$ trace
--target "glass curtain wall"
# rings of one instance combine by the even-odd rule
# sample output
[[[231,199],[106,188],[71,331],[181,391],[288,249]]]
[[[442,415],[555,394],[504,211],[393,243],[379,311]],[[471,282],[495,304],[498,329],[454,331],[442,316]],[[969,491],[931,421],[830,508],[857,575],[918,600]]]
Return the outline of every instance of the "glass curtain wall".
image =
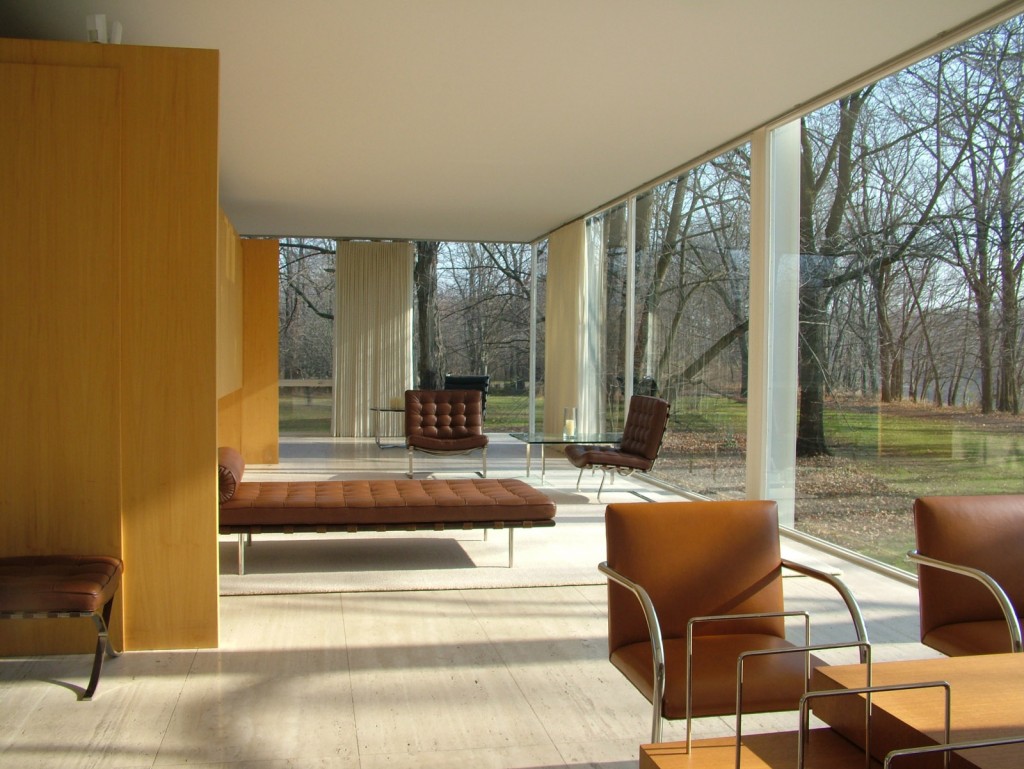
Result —
[[[526,431],[529,417],[530,346],[532,276],[532,252],[529,244],[472,242],[417,243],[418,261],[417,282],[433,282],[434,290],[427,302],[419,285],[414,321],[416,325],[414,357],[419,362],[418,381],[421,386],[442,387],[445,374],[462,375],[487,374],[490,378],[484,429],[488,432]],[[420,354],[424,339],[432,340],[430,355]],[[424,384],[427,373],[433,384]]]
[[[892,76],[850,94],[799,120],[799,237],[798,336],[795,503],[797,528],[904,569],[904,553],[913,546],[912,500],[923,494],[1021,493],[1024,483],[1023,362],[1021,358],[1024,255],[1024,104],[1024,22],[1017,17]],[[655,474],[683,488],[713,498],[745,495],[750,213],[749,148],[744,145],[636,196],[634,356],[633,380],[636,391],[657,393],[674,403],[670,427]]]
[[[1024,420],[1020,415],[1022,376],[1021,274],[1024,263],[1024,76],[1024,25],[1020,16],[842,98],[802,119],[799,412],[797,422],[796,527],[904,569],[904,553],[914,545],[912,499],[922,495],[1021,492],[1024,485]]]
[[[745,145],[698,166],[639,195],[636,200],[636,309],[633,325],[634,393],[660,396],[672,402],[672,416],[654,475],[712,499],[738,497],[744,494],[747,366],[747,342],[750,247],[749,145]]]
[[[335,274],[336,242],[332,239],[307,238],[284,238],[280,240],[279,261],[279,430],[283,435],[331,435],[333,376]]]

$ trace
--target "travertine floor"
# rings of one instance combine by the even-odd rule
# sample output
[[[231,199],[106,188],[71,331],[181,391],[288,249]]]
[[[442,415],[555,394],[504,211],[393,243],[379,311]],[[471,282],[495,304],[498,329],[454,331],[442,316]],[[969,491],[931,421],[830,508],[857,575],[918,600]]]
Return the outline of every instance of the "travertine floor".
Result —
[[[85,655],[0,660],[0,766],[5,767],[293,767],[364,769],[419,767],[635,767],[640,743],[649,740],[649,705],[606,661],[605,589],[602,586],[481,590],[226,597],[221,600],[221,649],[131,653],[107,662],[95,701],[78,702],[76,688],[86,683],[89,661]],[[877,660],[934,656],[916,642],[916,593],[912,587],[789,542],[787,554],[831,565],[842,574],[865,608]],[[814,642],[851,637],[839,600],[806,578],[787,578],[788,599],[817,618]],[[745,728],[795,728],[794,714],[745,719]],[[697,724],[697,736],[728,734],[732,725],[726,720],[708,719]],[[334,446],[338,461],[377,462],[376,448],[360,447],[356,459]],[[315,455],[319,450],[299,441],[290,453]],[[666,739],[682,738],[682,724],[668,724]]]

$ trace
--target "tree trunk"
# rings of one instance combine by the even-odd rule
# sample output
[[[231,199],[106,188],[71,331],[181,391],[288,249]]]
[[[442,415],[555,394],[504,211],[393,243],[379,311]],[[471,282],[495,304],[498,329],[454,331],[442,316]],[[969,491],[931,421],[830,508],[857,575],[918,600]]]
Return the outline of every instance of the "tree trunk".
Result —
[[[439,370],[440,346],[436,297],[437,291],[437,266],[439,243],[432,241],[417,241],[416,246],[416,259],[414,269],[414,278],[418,318],[417,335],[418,346],[417,355],[417,373],[418,387],[422,389],[439,389],[443,384]]]
[[[824,421],[825,370],[823,357],[826,349],[827,307],[827,291],[816,273],[822,269],[820,265],[811,266],[813,262],[820,261],[825,258],[806,254],[801,256],[800,320],[798,377],[799,397],[799,407],[796,444],[797,456],[817,456],[830,454],[825,438]]]
[[[639,325],[634,344],[634,376],[637,381],[646,373],[643,367],[648,349],[651,317],[656,313],[663,284],[674,255],[679,254],[679,272],[683,273],[684,267],[683,245],[681,241],[682,217],[682,206],[689,178],[689,172],[683,174],[675,180],[668,222],[661,239],[650,283],[642,304],[638,301]],[[680,299],[677,313],[681,313],[684,302]]]
[[[999,411],[1019,414],[1018,345],[1020,322],[1018,299],[1020,284],[1020,263],[1015,261],[1013,237],[1015,213],[1012,198],[1011,180],[1016,163],[1016,143],[1007,157],[1007,168],[999,188],[999,282],[1001,319],[999,345],[999,381],[996,406]]]
[[[826,383],[825,363],[827,359],[827,280],[831,275],[834,256],[840,252],[843,216],[850,202],[853,163],[854,131],[865,100],[870,92],[870,88],[852,94],[839,101],[839,127],[821,178],[834,162],[836,178],[835,188],[820,244],[815,229],[815,203],[821,188],[814,169],[810,143],[803,120],[801,124],[802,137],[800,219],[801,256],[800,333],[798,374],[800,395],[796,445],[798,456],[830,455],[824,432],[824,402]]]

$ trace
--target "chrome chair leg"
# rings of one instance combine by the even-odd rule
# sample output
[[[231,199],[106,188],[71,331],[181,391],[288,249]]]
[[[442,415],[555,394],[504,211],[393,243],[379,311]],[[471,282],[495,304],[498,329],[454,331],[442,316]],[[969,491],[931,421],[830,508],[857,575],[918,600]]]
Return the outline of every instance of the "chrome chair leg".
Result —
[[[93,613],[92,618],[97,630],[97,644],[89,683],[82,697],[82,701],[90,701],[96,690],[101,672],[104,654],[108,654],[112,657],[120,656],[121,652],[115,649],[109,638],[109,625],[113,602],[113,597],[103,607],[102,613]]]
[[[606,478],[608,474],[608,469],[604,467],[601,467],[602,472],[602,476],[597,495],[597,501],[600,502],[601,498],[601,494]]]

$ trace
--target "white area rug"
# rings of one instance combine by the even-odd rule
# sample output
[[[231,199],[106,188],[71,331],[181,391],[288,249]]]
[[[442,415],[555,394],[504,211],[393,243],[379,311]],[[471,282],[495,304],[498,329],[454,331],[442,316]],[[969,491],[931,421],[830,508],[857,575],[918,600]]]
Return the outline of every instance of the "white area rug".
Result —
[[[508,569],[508,534],[503,531],[489,531],[486,541],[481,531],[257,535],[246,552],[246,575],[236,573],[237,537],[221,537],[221,595],[460,589],[604,584],[596,565],[605,559],[604,512],[607,502],[679,499],[675,495],[644,485],[626,483],[617,479],[614,491],[603,493],[599,504],[592,490],[588,495],[546,485],[540,487],[558,505],[555,527],[514,530],[514,566]],[[626,489],[636,489],[642,497]]]

